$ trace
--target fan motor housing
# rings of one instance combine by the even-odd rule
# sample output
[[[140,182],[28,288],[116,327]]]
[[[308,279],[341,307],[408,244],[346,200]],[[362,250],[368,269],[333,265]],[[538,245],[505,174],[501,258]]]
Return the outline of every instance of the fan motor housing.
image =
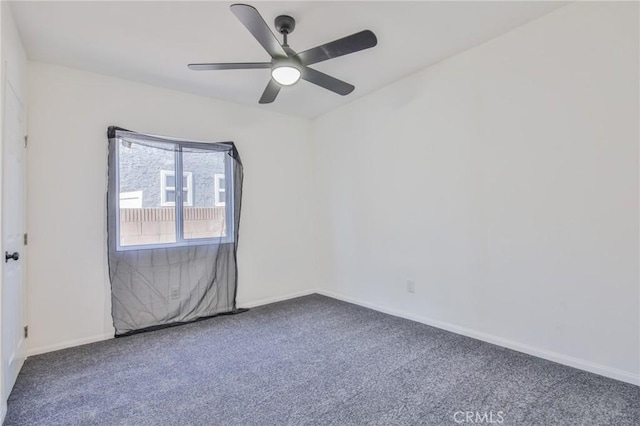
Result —
[[[279,33],[284,34],[290,34],[294,31],[295,27],[295,20],[293,17],[286,15],[281,15],[276,17],[274,22],[276,28]]]

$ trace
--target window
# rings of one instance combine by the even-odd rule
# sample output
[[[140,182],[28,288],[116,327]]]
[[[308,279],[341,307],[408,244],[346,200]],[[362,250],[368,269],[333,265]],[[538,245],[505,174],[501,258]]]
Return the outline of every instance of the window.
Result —
[[[215,196],[215,206],[225,206],[226,197],[225,174],[215,174],[214,178],[215,180],[214,184]]]
[[[175,206],[175,172],[173,171],[161,170],[161,206]],[[192,172],[183,172],[183,198],[185,201],[184,206],[193,206],[193,179]]]
[[[144,141],[122,137],[116,145],[116,187],[119,193],[116,223],[118,235],[116,250],[121,251],[125,250],[232,242],[233,218],[233,162],[227,151],[222,151],[213,144]],[[177,182],[176,177],[182,175],[182,182]]]

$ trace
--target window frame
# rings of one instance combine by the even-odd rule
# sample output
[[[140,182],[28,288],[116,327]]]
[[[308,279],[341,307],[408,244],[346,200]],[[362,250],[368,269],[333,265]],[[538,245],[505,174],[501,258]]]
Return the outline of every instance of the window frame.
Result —
[[[221,207],[226,206],[226,174],[220,174],[216,173],[214,176],[214,205],[217,207]],[[225,180],[225,185],[221,188],[220,183],[221,178]],[[224,197],[220,197],[220,193],[225,193]]]
[[[160,207],[170,207],[175,205],[175,201],[167,201],[166,192],[173,190],[176,194],[175,198],[177,195],[176,186],[166,186],[166,176],[175,176],[175,171],[165,170],[161,170],[160,173],[161,177],[160,182]],[[186,188],[187,194],[187,201],[184,206],[190,207],[193,206],[193,177],[192,172],[183,172],[183,178],[187,176],[187,186],[182,188],[183,194]]]
[[[226,188],[234,188],[234,165],[228,151],[216,151],[224,153],[225,186],[225,214],[226,236],[207,238],[200,238],[184,239],[183,207],[182,199],[182,191],[176,191],[176,202],[170,207],[174,207],[176,232],[176,241],[172,243],[164,243],[121,246],[120,241],[120,156],[121,144],[126,140],[118,138],[115,145],[115,189],[114,194],[116,209],[116,236],[115,240],[117,252],[127,251],[166,248],[175,248],[215,244],[234,244],[235,219],[234,214],[234,190],[227,191]],[[174,164],[175,168],[174,173],[178,176],[183,175],[182,153],[183,147],[190,147],[198,149],[207,149],[202,147],[203,143],[171,141],[172,142],[162,142],[174,146]]]

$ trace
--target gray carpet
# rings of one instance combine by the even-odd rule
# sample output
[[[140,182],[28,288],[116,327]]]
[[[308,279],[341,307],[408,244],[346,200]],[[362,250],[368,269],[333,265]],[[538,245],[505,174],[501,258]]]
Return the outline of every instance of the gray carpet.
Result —
[[[475,423],[492,421],[506,425],[640,425],[640,388],[402,319],[318,295],[314,295],[256,308],[241,315],[217,318],[183,326],[68,349],[28,358],[9,399],[5,425],[367,425],[444,425],[471,424],[461,412],[470,412]]]

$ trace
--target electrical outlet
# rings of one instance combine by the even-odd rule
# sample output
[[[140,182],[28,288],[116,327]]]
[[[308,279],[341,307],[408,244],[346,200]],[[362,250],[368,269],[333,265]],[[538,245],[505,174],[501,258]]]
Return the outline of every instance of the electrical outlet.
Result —
[[[415,293],[415,281],[411,280],[407,280],[406,285],[407,283],[407,292],[411,293]]]
[[[179,287],[171,287],[170,292],[170,297],[172,300],[176,300],[180,298],[180,294]]]

